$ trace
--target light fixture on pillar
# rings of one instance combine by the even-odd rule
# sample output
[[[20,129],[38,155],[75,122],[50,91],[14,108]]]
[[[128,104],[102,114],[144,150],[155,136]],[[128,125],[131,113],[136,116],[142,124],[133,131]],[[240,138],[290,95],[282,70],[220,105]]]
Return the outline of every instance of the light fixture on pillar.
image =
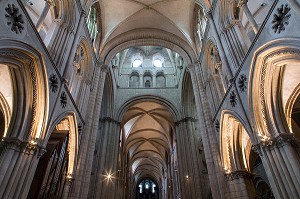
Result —
[[[104,182],[105,180],[108,184],[108,182],[112,182],[112,179],[116,178],[114,176],[114,172],[113,174],[110,170],[108,173],[107,171],[105,175],[103,175],[104,177]]]
[[[189,179],[189,175],[186,175],[186,179],[188,180]]]

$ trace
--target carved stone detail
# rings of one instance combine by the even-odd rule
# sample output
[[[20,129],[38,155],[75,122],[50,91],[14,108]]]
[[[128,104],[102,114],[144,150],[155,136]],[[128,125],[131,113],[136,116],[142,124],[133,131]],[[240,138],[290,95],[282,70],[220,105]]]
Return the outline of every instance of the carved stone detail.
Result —
[[[242,178],[245,179],[252,179],[253,177],[254,176],[250,173],[246,171],[233,171],[235,172],[226,173],[225,176],[228,181],[232,181],[233,180]]]
[[[237,103],[237,99],[236,95],[234,91],[233,91],[230,93],[229,100],[232,107],[235,107]]]
[[[289,9],[288,4],[284,4],[286,5],[281,5],[281,7],[277,8],[277,14],[275,14],[273,15],[273,19],[272,24],[273,24],[272,28],[273,28],[276,34],[276,32],[280,33],[285,30],[285,26],[289,24],[289,21],[288,21],[291,16],[291,14],[289,14],[290,8]]]
[[[41,147],[38,142],[38,140],[34,141],[35,140],[29,141],[23,141],[18,138],[14,137],[7,137],[9,138],[4,138],[4,141],[2,142],[2,146],[4,150],[2,150],[2,152],[8,149],[10,149],[18,152],[27,154],[28,155],[33,155],[37,153],[37,157],[39,158],[40,157],[46,152],[45,148]]]
[[[57,91],[58,87],[58,82],[59,84],[58,79],[55,74],[52,74],[49,79],[50,86],[50,90],[55,93]]]
[[[192,117],[186,117],[182,119],[177,121],[176,123],[175,121],[175,125],[177,126],[182,123],[188,122],[188,121],[192,122],[196,122],[198,120]]]
[[[101,118],[100,121],[103,122],[109,122],[114,123],[118,125],[120,125],[120,122],[114,119],[115,118],[107,117],[103,117],[105,118]]]
[[[295,138],[293,134],[282,134],[274,138],[272,138],[268,136],[261,136],[261,143],[253,146],[252,149],[259,154],[262,155],[261,147],[264,148],[271,149],[275,147],[278,148],[282,147],[287,144],[290,144],[296,148],[299,148],[299,141]]]
[[[247,89],[247,78],[245,74],[241,74],[238,80],[237,85],[238,83],[238,87],[242,93],[243,92]]]
[[[60,95],[60,100],[62,108],[65,108],[67,104],[67,96],[65,92],[62,92],[61,97]]]
[[[5,16],[8,20],[7,23],[7,25],[11,26],[11,31],[17,32],[15,33],[17,34],[22,33],[22,32],[24,28],[23,23],[24,25],[24,21],[22,15],[23,14],[19,14],[19,8],[18,8],[13,4],[8,4],[8,7],[5,8],[6,13]]]

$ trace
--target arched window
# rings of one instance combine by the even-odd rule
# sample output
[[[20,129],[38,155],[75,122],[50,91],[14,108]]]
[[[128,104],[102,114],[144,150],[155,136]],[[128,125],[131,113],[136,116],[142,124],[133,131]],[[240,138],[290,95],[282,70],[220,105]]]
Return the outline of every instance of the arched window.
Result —
[[[156,87],[161,88],[167,87],[166,86],[166,79],[163,72],[159,72],[158,74],[157,72],[156,81]]]
[[[200,7],[197,12],[197,24],[196,29],[197,27],[197,34],[199,41],[199,48],[202,48],[202,41],[204,37],[206,25],[207,25],[207,20],[204,14],[204,9]]]
[[[143,57],[140,52],[138,52],[134,54],[131,56],[131,63],[132,67],[136,68],[137,67],[142,67],[144,59],[143,61]]]
[[[135,88],[139,87],[139,74],[136,72],[132,72],[132,73],[129,80],[129,87],[131,88]]]
[[[145,88],[149,88],[152,87],[152,77],[151,73],[147,71],[146,73],[145,71],[144,78],[144,86]]]
[[[162,61],[160,59],[156,59],[156,61],[155,59],[153,63],[154,65],[154,66],[159,68],[162,67]]]
[[[146,80],[145,82],[145,86],[146,88],[150,88],[151,87],[151,83],[150,80]]]
[[[164,58],[160,53],[156,53],[153,57],[152,61],[153,59],[153,66],[159,68],[163,67],[164,62]]]
[[[140,67],[142,65],[142,61],[139,59],[135,59],[132,64],[132,67],[137,68],[135,67]]]
[[[87,21],[87,25],[90,36],[93,43],[96,39],[96,37],[98,33],[100,28],[99,29],[100,24],[98,18],[98,14],[99,16],[100,9],[97,8],[94,3],[90,9],[89,12]]]
[[[147,199],[150,195],[150,198],[157,198],[159,197],[155,197],[155,193],[157,192],[157,186],[153,181],[149,179],[146,179],[142,181],[138,186],[139,193],[140,195],[138,196],[142,196],[145,195]]]

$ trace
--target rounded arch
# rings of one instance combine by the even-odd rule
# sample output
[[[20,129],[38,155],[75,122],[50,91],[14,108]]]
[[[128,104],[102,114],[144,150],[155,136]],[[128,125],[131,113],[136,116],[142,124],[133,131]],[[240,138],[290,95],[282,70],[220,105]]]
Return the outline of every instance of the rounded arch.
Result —
[[[272,138],[276,137],[281,134],[291,133],[286,119],[283,103],[283,94],[282,87],[284,79],[283,74],[284,68],[289,62],[300,61],[300,50],[299,39],[289,38],[284,39],[277,39],[266,44],[257,50],[254,54],[250,70],[249,81],[248,83],[250,96],[249,101],[250,118],[257,132],[258,140],[267,141]],[[271,90],[273,92],[266,92]]]
[[[11,124],[8,130],[7,135],[11,137],[18,137],[22,139],[36,141],[36,139],[42,138],[44,134],[48,117],[48,106],[49,102],[48,95],[49,90],[46,70],[42,56],[35,48],[19,41],[2,39],[0,42],[0,62],[7,65],[10,69],[12,75],[14,95],[12,115],[11,120]]]
[[[186,42],[177,36],[173,34],[161,30],[155,29],[137,29],[135,30],[129,31],[114,39],[105,44],[102,49],[100,55],[101,58],[107,66],[109,63],[116,54],[121,51],[134,46],[148,46],[146,45],[155,46],[161,46],[177,52],[189,63],[194,63],[197,59],[196,54],[193,48]]]

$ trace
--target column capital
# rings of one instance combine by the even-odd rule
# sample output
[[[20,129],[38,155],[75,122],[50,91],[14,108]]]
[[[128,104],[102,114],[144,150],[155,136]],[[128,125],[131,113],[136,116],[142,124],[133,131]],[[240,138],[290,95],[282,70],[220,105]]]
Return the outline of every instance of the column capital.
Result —
[[[248,1],[249,0],[239,0],[237,7],[241,8],[246,5],[247,5]]]
[[[228,181],[232,181],[233,180],[242,178],[245,179],[252,179],[253,177],[254,176],[250,173],[246,171],[242,170],[237,170],[239,171],[235,171],[228,173],[226,173],[225,176]]]
[[[9,149],[20,152],[25,154],[32,155],[37,154],[37,156],[38,158],[42,156],[46,151],[46,150],[41,144],[39,139],[33,139],[29,141],[23,141],[16,137],[6,137],[8,138],[4,138],[3,144],[4,148]]]
[[[264,148],[268,147],[271,148],[275,147],[279,148],[287,144],[290,144],[297,148],[299,148],[299,140],[297,140],[293,134],[285,133],[286,134],[281,134],[276,137],[264,136],[260,136],[261,140],[261,141],[259,144],[260,146]],[[257,149],[257,146],[256,147]]]

